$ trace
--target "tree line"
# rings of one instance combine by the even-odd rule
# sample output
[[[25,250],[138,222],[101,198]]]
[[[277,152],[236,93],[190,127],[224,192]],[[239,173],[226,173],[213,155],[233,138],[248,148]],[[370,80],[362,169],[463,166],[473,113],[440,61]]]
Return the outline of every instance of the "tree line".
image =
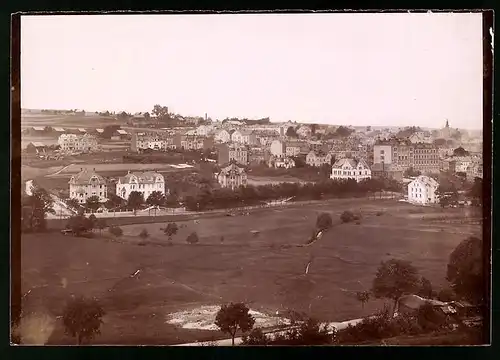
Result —
[[[358,182],[352,179],[344,180],[333,180],[330,179],[315,183],[289,183],[271,184],[260,186],[247,185],[235,189],[223,188],[212,189],[207,186],[202,187],[197,194],[184,197],[184,205],[187,210],[194,211],[207,210],[221,208],[258,205],[265,201],[275,200],[283,198],[288,198],[292,197],[293,201],[316,200],[339,197],[360,196],[365,196],[371,193],[379,192],[384,190],[398,192],[402,190],[401,185],[396,181],[388,179],[369,179]]]

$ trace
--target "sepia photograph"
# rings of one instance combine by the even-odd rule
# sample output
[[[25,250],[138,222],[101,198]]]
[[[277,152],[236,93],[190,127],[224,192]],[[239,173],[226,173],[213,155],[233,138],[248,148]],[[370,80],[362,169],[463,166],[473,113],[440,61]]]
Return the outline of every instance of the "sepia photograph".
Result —
[[[12,172],[19,215],[12,214],[11,345],[313,346],[490,345],[491,223],[491,148],[493,31],[484,12],[405,11],[395,12],[353,12],[205,13],[20,14],[13,66],[12,128],[13,154],[20,166]]]

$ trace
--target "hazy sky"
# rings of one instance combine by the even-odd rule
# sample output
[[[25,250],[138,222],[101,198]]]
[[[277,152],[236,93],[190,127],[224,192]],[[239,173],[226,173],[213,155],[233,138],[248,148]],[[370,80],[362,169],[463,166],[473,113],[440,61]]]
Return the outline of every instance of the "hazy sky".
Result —
[[[84,109],[88,111],[103,110],[150,111],[155,104],[168,105],[171,111],[185,115],[208,115],[213,118],[238,117],[256,118],[269,116],[272,120],[361,125],[383,125],[441,127],[448,118],[452,127],[469,128],[482,128],[482,14],[359,14],[271,14],[32,16],[22,16],[21,85],[22,108]]]

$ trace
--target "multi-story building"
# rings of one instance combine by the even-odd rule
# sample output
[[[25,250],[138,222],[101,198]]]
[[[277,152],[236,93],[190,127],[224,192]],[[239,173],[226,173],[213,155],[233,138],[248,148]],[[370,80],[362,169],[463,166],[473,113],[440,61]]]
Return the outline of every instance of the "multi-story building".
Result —
[[[66,151],[93,151],[97,150],[98,146],[98,142],[96,137],[92,135],[88,134],[79,135],[73,134],[61,134],[58,139],[58,143],[60,146],[61,150]]]
[[[326,164],[330,165],[332,160],[332,154],[330,153],[326,153],[312,150],[307,154],[306,159],[306,164],[310,166],[319,167],[325,164]]]
[[[299,141],[289,141],[285,143],[285,155],[288,157],[296,157],[302,154],[308,150],[307,143]]]
[[[389,140],[378,141],[373,148],[374,156],[373,154],[374,164],[394,164],[406,169],[411,167],[424,173],[435,173],[440,171],[440,164],[438,152],[438,148],[434,144],[420,143],[413,144],[408,140],[391,139]]]
[[[371,171],[368,165],[362,160],[344,158],[336,161],[332,167],[332,170],[330,178],[334,180],[342,180],[353,179],[359,182],[363,180],[371,178]]]
[[[424,175],[420,175],[415,179],[408,184],[408,202],[424,205],[435,203],[439,200],[436,192],[439,186],[439,184],[432,178]]]
[[[95,169],[91,171],[82,168],[80,172],[69,179],[69,198],[78,200],[79,203],[85,203],[87,199],[93,196],[98,196],[100,202],[105,202],[107,199],[107,184],[105,179],[100,175],[95,172]]]
[[[214,142],[213,137],[201,137],[193,135],[181,135],[177,140],[178,144],[175,145],[184,150],[200,150],[209,149],[214,146]]]
[[[231,141],[231,137],[230,133],[226,130],[224,129],[220,129],[215,132],[214,138],[215,142],[220,143],[226,143]]]
[[[414,149],[410,148],[410,157],[413,149],[413,162],[410,166],[417,170],[421,171],[423,173],[438,173],[440,170],[440,162],[437,147],[432,144],[421,143],[417,144],[414,144],[413,148]]]
[[[271,157],[268,163],[269,167],[280,168],[290,169],[295,167],[295,162],[292,158],[288,157],[276,157],[278,158]]]
[[[257,138],[255,134],[252,131],[244,129],[234,131],[231,135],[231,141],[242,144],[249,145],[253,145],[257,144]]]
[[[475,162],[470,165],[469,166],[466,171],[466,177],[469,181],[473,181],[476,178],[483,178],[483,165],[482,161],[480,162]]]
[[[282,157],[286,155],[286,146],[285,142],[277,139],[277,140],[272,141],[270,148],[271,155],[275,156],[276,157]]]
[[[238,164],[246,166],[249,162],[249,152],[247,146],[239,144],[223,144],[218,147],[218,163],[222,165],[230,162],[234,160]]]
[[[311,128],[309,126],[305,125],[301,125],[296,131],[297,135],[300,137],[304,138],[308,138],[311,136],[312,132]]]
[[[165,151],[177,148],[176,147],[175,140],[175,136],[166,133],[160,132],[150,132],[148,133],[133,133],[131,141],[131,151],[136,152],[140,152],[149,149],[161,151]]]
[[[211,135],[214,131],[214,127],[211,125],[201,125],[197,127],[195,131],[196,135],[201,136],[207,136]]]
[[[215,175],[220,185],[225,188],[230,188],[233,190],[238,187],[247,185],[247,175],[244,168],[240,166],[238,166],[235,162],[231,162],[231,163],[221,169],[221,171]]]
[[[119,178],[116,187],[116,194],[120,197],[126,200],[129,198],[131,192],[135,191],[141,193],[146,201],[153,192],[157,191],[164,195],[166,195],[165,180],[162,174],[155,172],[137,172],[131,173],[130,171],[124,176]]]
[[[249,164],[255,165],[259,165],[263,163],[268,161],[270,157],[270,155],[269,151],[260,147],[255,147],[250,149],[248,157]]]

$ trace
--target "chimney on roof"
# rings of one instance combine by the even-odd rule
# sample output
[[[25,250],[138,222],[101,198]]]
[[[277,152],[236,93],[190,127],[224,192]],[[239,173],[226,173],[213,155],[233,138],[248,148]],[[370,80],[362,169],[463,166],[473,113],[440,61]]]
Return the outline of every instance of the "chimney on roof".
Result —
[[[83,171],[83,168],[81,168],[81,171]]]
[[[129,169],[127,174],[130,174],[130,170]]]

